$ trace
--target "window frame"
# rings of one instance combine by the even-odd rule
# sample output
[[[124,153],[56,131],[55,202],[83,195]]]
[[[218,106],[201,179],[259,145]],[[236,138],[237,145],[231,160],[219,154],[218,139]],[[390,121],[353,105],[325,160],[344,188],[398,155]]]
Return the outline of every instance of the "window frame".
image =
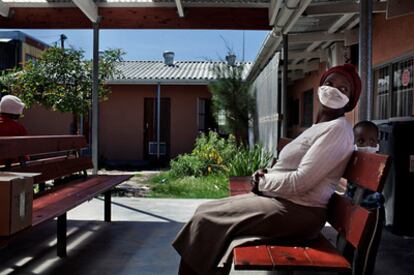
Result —
[[[378,121],[387,120],[391,118],[398,118],[402,116],[393,116],[394,110],[397,106],[394,106],[395,102],[393,96],[395,92],[394,89],[394,71],[393,69],[396,64],[403,62],[409,61],[411,60],[413,64],[412,67],[411,77],[414,82],[414,52],[410,52],[397,57],[378,64],[372,68],[373,75],[372,82],[373,91],[372,98],[372,109],[371,114],[374,120]],[[389,83],[389,92],[387,100],[388,100],[387,113],[385,117],[379,118],[376,116],[376,112],[377,104],[376,106],[377,94],[378,94],[376,90],[377,85],[376,80],[377,82],[376,74],[379,70],[384,68],[388,68],[388,73],[390,78]],[[414,116],[414,101],[411,110],[411,117]],[[412,89],[413,97],[414,99],[414,86]]]

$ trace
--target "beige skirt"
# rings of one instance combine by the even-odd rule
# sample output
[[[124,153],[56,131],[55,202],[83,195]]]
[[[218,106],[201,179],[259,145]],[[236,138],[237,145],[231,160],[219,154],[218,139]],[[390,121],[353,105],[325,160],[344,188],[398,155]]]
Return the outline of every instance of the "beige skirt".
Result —
[[[228,274],[228,264],[225,268],[219,267],[224,255],[225,260],[233,246],[253,241],[285,238],[290,239],[311,239],[316,237],[325,223],[326,217],[326,212],[325,208],[310,207],[298,205],[283,199],[260,196],[250,193],[245,195],[241,195],[213,201],[200,205],[191,219],[181,230],[172,244],[184,261],[200,275]]]

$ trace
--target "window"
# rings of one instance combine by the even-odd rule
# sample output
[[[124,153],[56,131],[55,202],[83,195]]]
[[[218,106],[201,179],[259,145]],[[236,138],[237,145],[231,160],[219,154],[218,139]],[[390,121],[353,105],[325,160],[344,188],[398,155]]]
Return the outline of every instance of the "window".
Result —
[[[313,90],[309,90],[303,93],[303,110],[302,115],[303,113],[302,120],[302,126],[305,127],[309,127],[312,125],[313,121]]]
[[[379,68],[374,71],[374,115],[373,113],[374,119],[386,119],[393,117],[411,116],[413,113],[413,69],[412,71],[413,63],[413,58],[404,59],[404,60],[388,64]]]
[[[389,104],[390,92],[390,73],[389,66],[376,70],[375,75],[375,83],[376,83],[375,87],[374,98],[375,98],[374,109],[375,114],[374,115],[375,119],[387,119],[389,116],[389,110],[388,110],[391,105]]]
[[[288,108],[288,115],[289,113],[288,121],[288,125],[291,126],[295,126],[299,125],[299,99],[293,99],[295,100],[290,100],[290,102],[288,106],[290,106],[290,108]]]
[[[205,131],[206,129],[206,99],[203,99],[199,98],[198,101],[198,109],[197,107],[198,115],[197,123],[198,127],[198,131]]]

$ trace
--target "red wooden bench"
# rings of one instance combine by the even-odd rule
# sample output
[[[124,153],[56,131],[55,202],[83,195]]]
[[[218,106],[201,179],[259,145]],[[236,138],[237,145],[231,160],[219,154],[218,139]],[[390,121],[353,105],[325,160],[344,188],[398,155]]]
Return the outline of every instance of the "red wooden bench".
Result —
[[[57,217],[57,256],[62,257],[66,256],[66,226],[67,220],[66,215],[68,211],[100,194],[104,194],[104,221],[111,222],[111,189],[115,186],[130,178],[130,176],[124,175],[108,176],[110,175],[88,176],[86,170],[94,167],[90,157],[81,156],[80,151],[88,145],[84,136],[68,136],[36,136],[14,137],[0,137],[0,161],[4,164],[1,170],[6,171],[41,173],[34,178],[34,184],[43,184],[47,181],[53,181],[57,184],[50,189],[34,195],[33,204],[32,227],[53,219]],[[11,241],[30,230],[30,228],[7,237],[0,237],[0,247],[8,245]]]
[[[338,240],[336,245],[331,244],[321,233],[317,239],[303,243],[275,243],[264,245],[237,247],[233,250],[235,270],[277,270],[291,273],[295,270],[338,272],[352,274],[371,274],[374,268],[376,251],[378,246],[375,238],[379,238],[378,233],[383,223],[383,209],[368,210],[360,206],[361,196],[355,196],[353,200],[335,192],[329,203],[327,221],[338,232]],[[384,155],[354,152],[344,174],[344,178],[357,185],[360,194],[365,189],[381,192],[390,163],[389,157]],[[242,194],[244,189],[248,193],[250,186],[249,178],[245,178],[244,183],[241,179],[230,184],[230,195]],[[353,248],[352,253],[345,253],[344,248],[349,246]]]

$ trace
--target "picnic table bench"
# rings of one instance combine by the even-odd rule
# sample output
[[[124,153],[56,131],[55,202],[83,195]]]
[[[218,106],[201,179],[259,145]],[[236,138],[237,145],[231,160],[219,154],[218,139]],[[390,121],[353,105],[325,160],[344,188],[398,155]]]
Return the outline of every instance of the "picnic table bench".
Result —
[[[362,195],[365,189],[381,193],[386,178],[390,163],[389,157],[385,155],[359,152],[354,152],[349,161],[343,177],[357,186],[356,195],[352,198],[336,193],[331,197],[327,210],[327,221],[338,233],[336,245],[332,244],[322,233],[314,240],[302,242],[291,242],[287,241],[237,247],[233,250],[235,270],[273,270],[282,271],[286,274],[292,274],[294,270],[333,272],[348,274],[371,274],[374,268],[376,253],[378,247],[380,235],[384,220],[384,207],[369,210],[360,206]],[[250,177],[239,177],[234,180],[230,179],[230,195],[236,195],[251,191]],[[286,140],[282,142],[283,146],[287,144]],[[349,254],[349,247],[353,249]]]
[[[0,137],[0,160],[3,164],[2,171],[39,173],[34,179],[34,184],[43,185],[47,181],[54,181],[56,185],[51,188],[34,195],[32,213],[32,226],[27,229],[10,236],[0,238],[0,247],[5,246],[25,232],[38,225],[51,220],[57,217],[57,256],[66,257],[66,238],[67,212],[79,205],[101,194],[104,194],[104,221],[111,222],[111,188],[127,180],[132,176],[125,175],[87,175],[87,169],[93,168],[91,157],[81,156],[80,151],[88,145],[84,136],[60,135],[57,136],[34,136],[12,137]]]

